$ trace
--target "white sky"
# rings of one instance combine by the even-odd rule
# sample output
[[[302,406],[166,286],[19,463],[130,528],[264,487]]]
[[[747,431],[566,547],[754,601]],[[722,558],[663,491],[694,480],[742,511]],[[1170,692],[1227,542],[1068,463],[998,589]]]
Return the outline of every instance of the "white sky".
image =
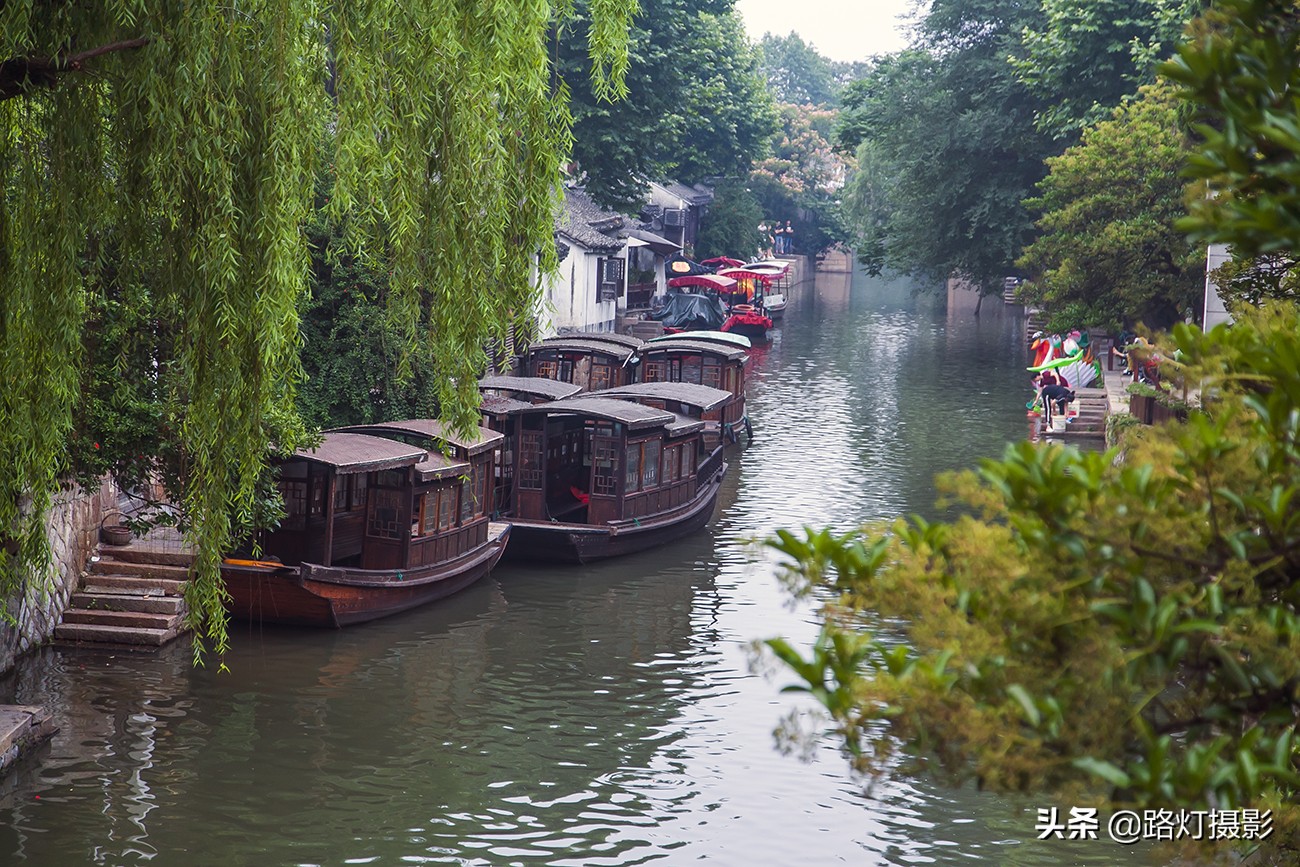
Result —
[[[783,37],[794,30],[805,42],[810,42],[823,55],[835,61],[859,61],[876,54],[890,53],[905,48],[907,41],[900,16],[911,13],[916,0],[737,0],[736,7],[744,20],[749,37],[756,42],[767,32]]]

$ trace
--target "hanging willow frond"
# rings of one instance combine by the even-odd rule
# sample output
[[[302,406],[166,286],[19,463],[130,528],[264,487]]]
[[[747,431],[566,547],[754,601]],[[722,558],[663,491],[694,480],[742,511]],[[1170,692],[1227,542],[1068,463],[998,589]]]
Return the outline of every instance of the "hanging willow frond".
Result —
[[[401,325],[411,351],[429,351],[440,374],[439,398],[444,418],[462,429],[473,423],[486,348],[526,321],[535,306],[540,274],[554,267],[552,226],[561,162],[571,142],[567,94],[552,87],[547,38],[571,10],[563,0],[358,0],[340,5],[319,0],[252,0],[184,3],[111,0],[85,5],[12,0],[0,6],[0,376],[0,527],[7,587],[45,558],[42,520],[76,408],[86,275],[82,257],[92,233],[111,230],[120,241],[123,281],[150,282],[154,321],[174,332],[174,355],[126,375],[154,377],[169,400],[169,435],[183,462],[181,497],[198,555],[186,596],[197,634],[196,657],[228,646],[219,562],[254,514],[255,488],[271,446],[292,450],[307,434],[292,408],[300,373],[298,313],[309,265],[305,230],[321,153],[332,154],[330,213],[347,224],[353,249],[392,271],[389,315]],[[592,2],[592,74],[605,93],[618,94],[627,64],[626,31],[636,5],[628,0]]]

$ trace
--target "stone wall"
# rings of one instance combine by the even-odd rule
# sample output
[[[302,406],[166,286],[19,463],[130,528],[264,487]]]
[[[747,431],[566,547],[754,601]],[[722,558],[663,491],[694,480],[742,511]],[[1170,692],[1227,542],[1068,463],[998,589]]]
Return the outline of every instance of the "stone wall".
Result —
[[[88,493],[76,488],[56,493],[47,518],[47,532],[51,553],[51,562],[44,577],[37,575],[28,579],[21,594],[6,601],[6,607],[16,622],[0,622],[0,673],[8,671],[18,657],[48,641],[60,620],[72,593],[76,590],[86,563],[96,547],[101,519],[107,509],[116,507],[117,489],[111,482],[106,481],[98,493]]]

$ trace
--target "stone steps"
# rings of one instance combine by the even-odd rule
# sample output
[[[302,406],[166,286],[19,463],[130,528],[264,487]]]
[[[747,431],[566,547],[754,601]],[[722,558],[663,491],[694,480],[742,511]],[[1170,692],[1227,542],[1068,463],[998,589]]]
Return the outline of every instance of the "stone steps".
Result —
[[[72,608],[114,611],[126,611],[159,614],[179,615],[183,613],[183,599],[177,596],[163,595],[161,591],[144,593],[116,592],[103,588],[88,587],[72,596],[70,601]]]
[[[159,647],[178,637],[185,629],[186,608],[183,598],[191,557],[183,552],[152,550],[143,546],[101,546],[98,553],[87,565],[80,590],[73,595],[53,636],[62,643],[126,645],[142,647]]]
[[[65,623],[56,627],[55,638],[62,643],[128,645],[160,647],[179,636],[179,629],[161,629],[95,624]]]

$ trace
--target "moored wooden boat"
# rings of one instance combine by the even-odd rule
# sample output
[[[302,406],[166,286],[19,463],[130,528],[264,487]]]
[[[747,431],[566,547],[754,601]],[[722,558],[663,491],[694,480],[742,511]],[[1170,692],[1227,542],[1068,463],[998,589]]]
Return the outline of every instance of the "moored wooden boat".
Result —
[[[231,615],[240,619],[310,626],[339,627],[386,616],[451,595],[485,576],[500,559],[510,535],[510,525],[491,522],[487,515],[493,455],[502,437],[487,430],[471,441],[451,442],[432,433],[441,429],[434,421],[394,423],[398,430],[445,447],[450,454],[390,438],[348,431],[327,432],[321,444],[276,462],[286,515],[278,527],[262,532],[258,560],[244,552],[227,559],[221,566]],[[384,426],[366,426],[373,432]]]
[[[635,381],[635,367],[640,340],[623,335],[604,333],[593,333],[546,339],[535,344],[526,353],[523,368],[528,376],[546,378],[579,386],[582,390],[593,391],[620,385]]]
[[[749,357],[744,348],[734,342],[736,335],[729,342],[722,331],[714,338],[701,338],[676,335],[650,341],[641,351],[640,375],[643,382],[675,382],[700,384],[725,390],[733,396],[729,402],[705,415],[705,422],[718,421],[716,431],[711,428],[705,442],[711,449],[718,441],[735,443],[741,431],[752,437],[752,431],[745,404],[746,368]]]
[[[719,450],[707,450],[703,441],[703,421],[630,401],[584,395],[553,402],[519,407],[506,414],[514,429],[514,481],[508,518],[512,525],[509,558],[587,562],[655,547],[703,527],[711,517],[726,467]]]
[[[722,409],[730,404],[733,396],[729,391],[704,385],[682,382],[661,382],[638,383],[593,393],[591,397],[609,398],[632,401],[644,405],[701,420],[704,424],[704,444],[708,451],[722,446],[721,428]]]

